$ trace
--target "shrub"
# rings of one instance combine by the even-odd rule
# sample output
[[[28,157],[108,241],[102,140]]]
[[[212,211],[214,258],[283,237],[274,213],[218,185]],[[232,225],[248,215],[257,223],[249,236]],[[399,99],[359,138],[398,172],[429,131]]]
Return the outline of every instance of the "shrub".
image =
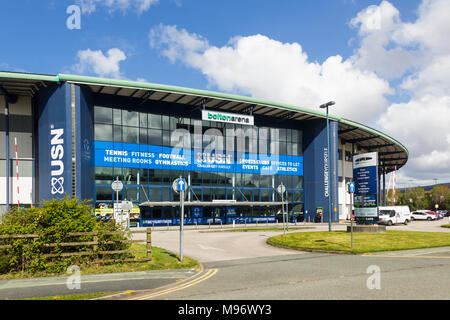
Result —
[[[61,273],[69,266],[75,264],[89,263],[98,258],[100,251],[117,250],[123,250],[129,248],[128,244],[115,241],[124,240],[122,235],[102,235],[101,232],[116,231],[120,230],[113,221],[104,222],[94,220],[92,206],[86,201],[79,201],[75,198],[66,197],[62,199],[54,199],[43,203],[41,207],[34,207],[27,209],[21,209],[13,208],[4,216],[0,225],[0,235],[29,234],[38,234],[38,238],[12,239],[3,239],[3,245],[10,245],[0,252],[0,272],[11,271],[25,271],[33,273],[40,271]],[[99,231],[98,244],[94,251],[92,245],[76,246],[68,246],[63,244],[69,242],[92,242],[92,236],[70,236],[69,233],[84,232],[94,232]],[[89,254],[81,256],[64,256],[63,253],[72,253],[75,252],[88,252]],[[129,256],[124,254],[118,254],[113,257],[118,260]],[[57,254],[54,258],[43,257],[45,254]],[[106,243],[114,240],[113,244]]]

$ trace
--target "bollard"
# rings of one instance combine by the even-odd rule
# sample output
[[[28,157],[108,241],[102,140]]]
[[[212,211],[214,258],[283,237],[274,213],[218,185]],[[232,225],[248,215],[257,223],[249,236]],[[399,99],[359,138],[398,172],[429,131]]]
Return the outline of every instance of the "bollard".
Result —
[[[169,221],[167,224],[167,230],[169,230]]]
[[[211,227],[211,220],[209,220],[209,230]]]
[[[152,231],[154,231],[154,222],[152,222]]]
[[[195,230],[196,228],[196,231],[198,226],[197,221],[195,221],[195,226],[196,224]]]
[[[220,220],[221,228],[222,230],[222,220]]]
[[[233,218],[233,223],[232,227],[234,230],[235,226],[235,220]]]

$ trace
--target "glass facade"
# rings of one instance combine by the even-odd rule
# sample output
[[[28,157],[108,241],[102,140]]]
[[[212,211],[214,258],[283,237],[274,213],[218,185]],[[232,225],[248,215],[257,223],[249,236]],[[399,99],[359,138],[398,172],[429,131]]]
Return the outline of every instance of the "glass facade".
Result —
[[[252,166],[240,165],[240,170],[233,166],[196,170],[194,166],[178,166],[157,159],[158,150],[162,150],[159,156],[164,157],[161,153],[168,148],[179,146],[193,150],[204,157],[205,153],[218,160],[222,150],[229,151],[232,144],[231,157],[239,160],[240,155],[265,154],[272,156],[280,156],[288,170],[298,164],[291,164],[292,159],[302,159],[302,131],[288,128],[250,126],[208,121],[192,118],[165,115],[99,106],[94,106],[95,148],[95,193],[96,207],[111,208],[115,199],[132,201],[136,205],[143,202],[179,201],[179,197],[172,189],[172,181],[181,176],[189,183],[188,196],[190,201],[230,200],[256,202],[269,202],[282,201],[276,191],[277,186],[282,183],[286,186],[288,200],[296,210],[303,211],[303,172],[292,174],[277,172],[273,174],[255,171]],[[165,207],[141,208],[141,219],[177,218],[179,208]],[[227,212],[238,217],[262,217],[275,216],[277,210],[266,207],[236,207],[234,212]],[[223,216],[223,212],[226,208],[204,208],[200,209],[202,217]],[[125,184],[123,190],[117,194],[112,191],[111,184],[117,178]],[[118,156],[130,156],[130,154],[151,158],[128,159],[124,157],[119,161],[109,159]],[[186,208],[187,218],[194,217],[199,210],[194,208]],[[223,163],[227,164],[228,158]]]

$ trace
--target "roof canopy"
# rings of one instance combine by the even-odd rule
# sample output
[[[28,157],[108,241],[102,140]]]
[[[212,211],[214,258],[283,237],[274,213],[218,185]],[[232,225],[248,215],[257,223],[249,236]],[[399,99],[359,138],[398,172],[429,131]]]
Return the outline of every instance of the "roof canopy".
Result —
[[[269,116],[280,120],[306,121],[326,117],[324,112],[313,110],[292,105],[268,101],[242,96],[202,90],[140,82],[61,74],[55,76],[5,72],[0,72],[0,87],[10,94],[25,95],[33,96],[40,88],[52,83],[69,82],[88,86],[95,93],[115,95],[136,98],[146,101],[158,101],[185,104],[194,107],[204,107],[211,110],[236,113]],[[408,161],[408,150],[399,142],[388,135],[359,123],[333,115],[329,115],[330,120],[338,122],[338,133],[343,142],[353,144],[371,152],[379,152],[380,158],[386,167],[386,171],[390,172],[403,166]]]

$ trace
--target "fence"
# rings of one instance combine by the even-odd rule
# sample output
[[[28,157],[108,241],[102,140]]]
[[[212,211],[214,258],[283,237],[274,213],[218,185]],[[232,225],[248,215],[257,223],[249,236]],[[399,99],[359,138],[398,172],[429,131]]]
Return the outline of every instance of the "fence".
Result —
[[[117,261],[124,262],[134,262],[149,261],[152,259],[151,254],[151,229],[146,227],[146,230],[116,231],[112,232],[84,232],[68,233],[63,236],[70,241],[52,242],[47,242],[42,239],[50,239],[52,235],[26,234],[0,235],[0,256],[8,254],[8,249],[17,248],[22,248],[19,252],[23,252],[23,248],[30,248],[39,241],[43,241],[38,246],[38,251],[44,259],[59,257],[86,256],[90,256],[98,259],[89,262],[95,264],[108,263]],[[111,245],[137,243],[145,242],[146,248],[142,250],[131,250],[127,249],[121,250],[99,250],[99,247]],[[105,256],[111,255],[132,254],[135,253],[146,253],[144,257],[140,258],[105,259]],[[145,239],[132,240],[127,237],[133,234],[139,234],[146,233]],[[105,236],[123,236],[119,239],[112,239],[108,240],[99,238],[105,238]],[[82,241],[74,241],[71,239],[83,237]],[[24,240],[20,243],[11,243],[18,240]],[[65,247],[69,252],[64,252]],[[77,250],[73,248],[81,247]],[[3,244],[9,242],[12,244]]]

